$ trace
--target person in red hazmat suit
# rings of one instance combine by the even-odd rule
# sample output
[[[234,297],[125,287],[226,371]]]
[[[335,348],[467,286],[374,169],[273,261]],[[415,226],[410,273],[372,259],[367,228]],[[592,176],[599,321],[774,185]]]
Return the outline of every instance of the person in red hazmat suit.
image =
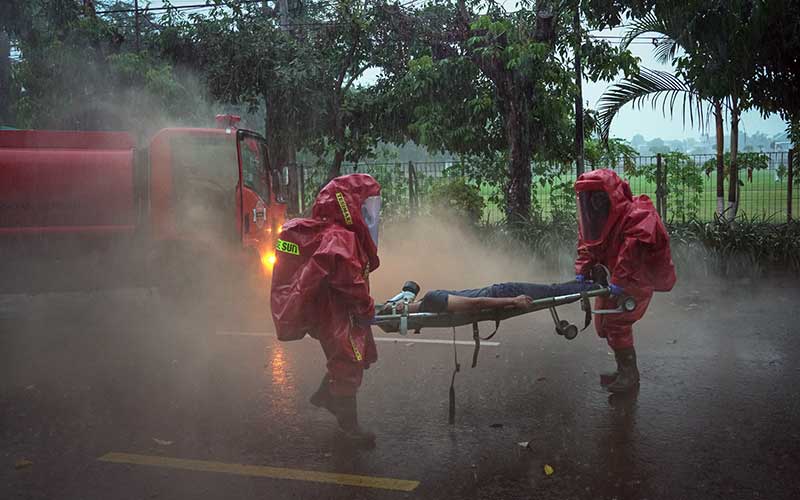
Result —
[[[613,393],[628,392],[639,386],[639,375],[633,338],[632,325],[644,316],[654,291],[670,291],[677,280],[671,256],[668,234],[650,199],[644,195],[634,197],[627,182],[623,180],[612,170],[602,169],[581,174],[575,184],[579,218],[579,238],[575,268],[577,281],[587,280],[593,266],[597,264],[605,265],[611,272],[612,296],[597,299],[596,308],[601,309],[617,308],[617,297],[624,294],[636,299],[636,309],[630,312],[600,316],[596,323],[598,336],[605,338],[614,352],[617,365],[617,372],[601,375],[601,384]]]
[[[375,435],[358,424],[356,393],[361,384],[364,370],[377,360],[377,350],[370,326],[374,313],[374,302],[370,296],[369,273],[380,266],[377,251],[380,204],[380,185],[373,177],[363,174],[352,174],[334,178],[318,194],[314,203],[311,218],[293,219],[284,224],[277,243],[271,290],[271,311],[278,338],[285,341],[300,339],[309,334],[320,342],[327,360],[327,371],[318,390],[310,399],[313,405],[327,409],[335,415],[345,438],[358,446],[372,446]]]

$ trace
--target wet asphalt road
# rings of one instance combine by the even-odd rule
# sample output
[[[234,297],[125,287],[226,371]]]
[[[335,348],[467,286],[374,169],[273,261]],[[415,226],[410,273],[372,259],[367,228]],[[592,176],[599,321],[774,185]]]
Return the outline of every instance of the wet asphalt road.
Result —
[[[471,346],[457,347],[462,369],[456,378],[457,412],[455,426],[447,425],[448,391],[453,363],[452,345],[379,342],[380,360],[366,375],[360,401],[362,422],[378,434],[377,449],[359,453],[336,445],[334,419],[306,402],[324,370],[321,349],[311,340],[281,344],[268,335],[272,325],[261,318],[229,317],[200,306],[185,311],[159,305],[158,295],[144,290],[0,297],[0,498],[71,499],[496,498],[726,498],[800,498],[800,321],[798,285],[734,286],[679,286],[673,293],[657,295],[636,336],[643,384],[637,397],[612,399],[598,387],[599,372],[611,368],[613,357],[591,328],[572,342],[553,335],[547,311],[503,323],[496,339],[501,345],[483,347],[477,369],[470,368]],[[294,480],[98,461],[110,452],[221,463],[278,467],[301,470]],[[305,481],[314,470],[420,482],[411,492]],[[428,331],[421,338],[448,339],[449,331]],[[582,318],[575,305],[564,314],[575,322]],[[457,331],[461,341],[472,338],[469,327]],[[545,463],[553,468],[552,476],[544,473]]]

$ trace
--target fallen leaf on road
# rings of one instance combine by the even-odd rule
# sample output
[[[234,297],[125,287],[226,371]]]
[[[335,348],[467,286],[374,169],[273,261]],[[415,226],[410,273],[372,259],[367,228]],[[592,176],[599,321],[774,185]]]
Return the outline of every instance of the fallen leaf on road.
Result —
[[[15,469],[17,469],[17,470],[29,467],[33,465],[33,462],[30,461],[26,459],[21,459],[16,461],[15,465]]]
[[[676,338],[668,341],[668,344],[676,344],[677,342]]]
[[[554,471],[553,467],[548,464],[545,464],[543,468],[544,470],[545,475],[550,476],[554,473]]]
[[[154,441],[158,444],[164,446],[168,446],[173,444],[173,441],[163,440],[157,438],[153,438]]]

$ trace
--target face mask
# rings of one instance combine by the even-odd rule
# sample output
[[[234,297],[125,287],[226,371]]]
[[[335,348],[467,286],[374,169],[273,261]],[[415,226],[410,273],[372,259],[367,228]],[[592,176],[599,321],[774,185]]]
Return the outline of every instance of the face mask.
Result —
[[[362,217],[368,229],[371,238],[376,247],[378,246],[379,219],[381,204],[381,196],[373,196],[366,199],[363,204],[361,209]]]
[[[578,193],[578,204],[579,218],[583,239],[588,242],[599,241],[603,235],[604,230],[609,217],[610,205],[610,200],[608,194],[603,191],[584,191]]]

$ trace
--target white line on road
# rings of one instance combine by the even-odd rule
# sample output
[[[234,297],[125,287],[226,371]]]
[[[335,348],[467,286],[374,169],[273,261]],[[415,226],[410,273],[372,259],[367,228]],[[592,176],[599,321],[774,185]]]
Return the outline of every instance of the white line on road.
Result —
[[[426,339],[399,336],[395,337],[374,337],[376,342],[405,343],[422,343],[433,344],[452,345],[454,341],[446,339]],[[255,331],[251,332],[239,331],[217,331],[215,335],[226,336],[239,336],[262,337],[275,337],[274,332],[261,332]],[[490,341],[482,341],[480,346],[485,346],[496,347],[500,345],[500,342]],[[470,346],[474,345],[474,341],[464,341],[456,340],[455,345],[466,345]]]
[[[401,337],[374,337],[377,342],[417,343],[440,344],[452,345],[454,341],[443,339],[424,339]],[[482,341],[480,346],[499,346],[500,342],[488,341]],[[465,345],[474,346],[474,341],[460,341],[456,340],[454,344],[461,345]]]

